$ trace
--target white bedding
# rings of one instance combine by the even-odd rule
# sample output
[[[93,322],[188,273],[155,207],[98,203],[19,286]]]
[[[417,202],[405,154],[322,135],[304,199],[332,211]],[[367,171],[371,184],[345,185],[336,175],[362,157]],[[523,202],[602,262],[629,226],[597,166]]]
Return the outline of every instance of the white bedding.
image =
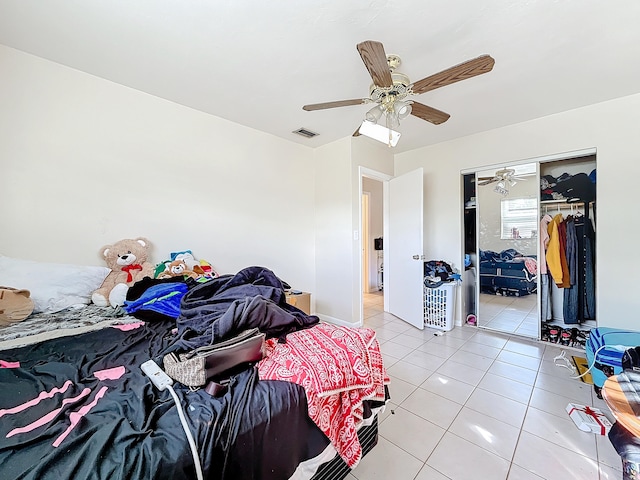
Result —
[[[64,310],[70,307],[91,304],[91,294],[101,286],[103,281],[111,270],[106,267],[67,264],[47,263],[15,258],[0,255],[0,286],[10,287],[29,290],[34,304],[34,312],[52,313]]]

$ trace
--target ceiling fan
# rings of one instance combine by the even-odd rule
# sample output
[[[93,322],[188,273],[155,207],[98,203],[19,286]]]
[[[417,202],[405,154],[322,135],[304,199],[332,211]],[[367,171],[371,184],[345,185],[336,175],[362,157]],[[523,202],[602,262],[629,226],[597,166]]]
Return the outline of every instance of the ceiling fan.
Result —
[[[364,116],[366,121],[376,124],[384,114],[389,135],[391,130],[399,125],[399,121],[410,114],[416,117],[436,125],[440,124],[448,120],[450,115],[444,112],[406,98],[412,95],[417,95],[479,75],[490,72],[495,62],[491,56],[483,55],[412,83],[406,75],[395,71],[402,61],[399,56],[386,54],[382,43],[375,41],[365,41],[356,45],[357,49],[373,81],[369,91],[369,97],[363,98],[304,105],[303,110],[310,111],[371,103],[377,104]],[[360,128],[352,135],[357,137],[360,133]]]

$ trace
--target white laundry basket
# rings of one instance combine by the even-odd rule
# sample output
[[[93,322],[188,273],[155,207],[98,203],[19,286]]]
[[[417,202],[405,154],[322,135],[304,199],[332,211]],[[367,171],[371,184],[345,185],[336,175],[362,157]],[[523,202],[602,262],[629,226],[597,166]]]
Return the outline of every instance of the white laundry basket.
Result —
[[[424,325],[427,327],[448,331],[453,328],[453,310],[455,299],[455,292],[456,282],[449,282],[435,288],[424,287]]]

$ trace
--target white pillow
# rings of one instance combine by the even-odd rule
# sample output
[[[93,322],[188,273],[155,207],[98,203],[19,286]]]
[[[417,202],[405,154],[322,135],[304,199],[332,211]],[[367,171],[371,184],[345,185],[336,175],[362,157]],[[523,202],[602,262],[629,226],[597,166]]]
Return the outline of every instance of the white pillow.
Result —
[[[90,303],[93,291],[99,288],[110,271],[108,267],[47,263],[0,256],[0,286],[12,287],[20,289],[28,289],[34,302],[34,312],[53,313],[71,307],[86,305]]]

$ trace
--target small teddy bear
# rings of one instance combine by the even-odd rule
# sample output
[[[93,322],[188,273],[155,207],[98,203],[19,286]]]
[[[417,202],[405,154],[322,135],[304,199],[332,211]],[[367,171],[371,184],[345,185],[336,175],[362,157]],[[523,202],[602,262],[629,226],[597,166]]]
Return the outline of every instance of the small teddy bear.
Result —
[[[169,264],[166,268],[166,270],[160,273],[157,278],[161,279],[165,278],[169,278],[178,276],[182,276],[186,278],[190,278],[197,279],[202,275],[204,275],[204,270],[198,265],[194,265],[192,270],[189,268],[184,260],[180,259],[176,259]]]
[[[138,281],[145,277],[153,277],[154,265],[148,261],[149,241],[145,238],[140,237],[133,239],[123,239],[112,245],[108,245],[101,248],[100,253],[104,258],[111,271],[104,280],[100,288],[93,292],[92,297],[93,303],[99,306],[105,306],[110,305],[114,308],[124,304],[128,288]]]

